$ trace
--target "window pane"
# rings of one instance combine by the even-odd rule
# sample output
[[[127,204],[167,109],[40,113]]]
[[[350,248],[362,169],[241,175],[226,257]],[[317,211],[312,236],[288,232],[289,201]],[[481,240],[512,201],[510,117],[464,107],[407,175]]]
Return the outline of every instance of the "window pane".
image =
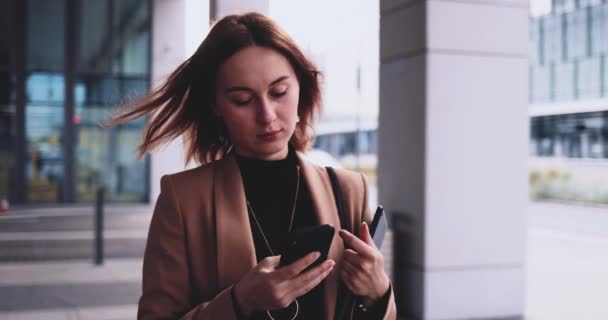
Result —
[[[561,61],[563,59],[562,32],[562,16],[548,16],[543,18],[543,20],[545,35],[544,52],[546,60],[545,62],[548,63]]]
[[[113,72],[117,74],[144,75],[148,75],[150,31],[149,5],[147,0],[128,0],[126,1],[115,2],[113,21],[113,34],[115,35],[114,44],[116,51],[114,57]]]
[[[148,196],[148,179],[147,157],[142,160],[136,160],[136,149],[139,145],[145,120],[141,119],[116,128],[106,129],[100,127],[99,123],[107,121],[117,105],[129,98],[146,92],[149,87],[149,48],[150,21],[147,0],[114,1],[114,10],[110,12],[109,1],[100,1],[88,0],[83,2],[82,13],[82,27],[94,40],[81,44],[83,55],[89,61],[79,68],[75,93],[78,143],[76,156],[77,162],[76,188],[78,202],[90,202],[94,200],[96,188],[101,185],[105,187],[107,200],[114,202],[137,202],[146,201]],[[97,19],[99,26],[89,26],[87,21]]]
[[[531,119],[531,154],[539,156],[548,156],[578,158],[602,158],[607,154],[606,127],[608,123],[608,112],[600,112],[573,114],[537,117]]]
[[[42,70],[63,71],[64,59],[64,11],[65,5],[64,0],[49,1],[45,0],[29,0],[27,12],[27,65],[29,70]]]
[[[600,98],[600,81],[601,59],[598,57],[589,58],[580,60],[579,64],[577,80],[578,90],[578,98],[583,99]]]
[[[111,46],[109,24],[109,1],[105,0],[82,0],[80,8],[81,9],[80,42],[80,62],[79,71],[86,72],[109,72],[111,69]]]
[[[604,13],[602,13],[603,17],[603,25],[601,29],[603,31],[600,31],[601,35],[600,34],[602,45],[599,46],[604,49],[602,49],[602,54],[608,54],[608,3],[606,3],[602,6],[598,8]]]
[[[576,1],[578,0],[553,0],[553,4],[555,12],[561,13],[564,12],[568,12],[574,10],[576,6]]]
[[[578,10],[576,11],[565,14],[565,30],[567,47],[566,48],[567,59],[572,60],[581,58],[587,56],[587,23],[586,10]]]
[[[540,48],[541,43],[542,45],[541,38],[541,32],[540,28],[541,24],[541,20],[537,19],[530,19],[530,23],[529,52],[529,63],[532,65],[537,65],[542,63],[542,59],[540,56],[542,51]]]
[[[107,120],[121,98],[127,96],[126,92],[133,93],[143,93],[148,87],[148,80],[122,78],[109,75],[86,75],[82,74],[76,86],[76,113],[78,118],[77,131],[78,140],[77,155],[77,193],[78,201],[83,202],[93,201],[96,187],[102,185],[106,188],[108,201],[124,201],[128,202],[143,201],[147,200],[147,158],[143,160],[136,160],[136,149],[140,142],[144,119],[139,119],[128,124],[110,129],[101,128],[98,124]]]
[[[63,151],[64,103],[65,87],[63,71],[64,59],[64,30],[65,22],[64,11],[65,5],[64,1],[29,0],[27,10],[27,65],[26,94],[27,100],[25,108],[26,125],[25,129],[27,148],[25,168],[28,185],[28,198],[30,202],[58,202],[62,201],[61,189],[63,176]]]
[[[549,66],[533,66],[531,70],[532,80],[532,99],[534,103],[544,103],[550,101],[550,89],[551,81],[550,77],[551,75],[551,71]]]
[[[554,79],[555,83],[555,101],[565,101],[574,99],[574,81],[575,77],[574,68],[574,63],[570,62],[566,62],[564,63],[559,63],[555,65],[555,75]]]
[[[607,6],[598,6],[593,8],[592,13],[591,39],[592,43],[592,55],[596,56],[607,52],[606,48],[608,44],[608,33],[605,25],[608,18],[608,11],[606,10]]]

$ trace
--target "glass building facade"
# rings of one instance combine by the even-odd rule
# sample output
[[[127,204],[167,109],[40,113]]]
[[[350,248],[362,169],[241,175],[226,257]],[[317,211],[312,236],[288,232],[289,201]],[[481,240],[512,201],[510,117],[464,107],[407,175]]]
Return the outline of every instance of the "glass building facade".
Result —
[[[336,158],[340,158],[346,155],[373,154],[377,154],[377,129],[372,130],[363,130],[324,134],[320,135],[315,139],[314,148],[324,150]]]
[[[0,5],[0,196],[7,196],[13,203],[59,203],[92,202],[98,186],[105,186],[108,202],[144,202],[148,200],[149,159],[136,160],[135,154],[144,120],[110,129],[103,129],[99,124],[108,119],[119,103],[127,98],[144,92],[149,88],[150,68],[151,10],[150,0],[4,0]]]
[[[608,111],[602,112],[583,113],[536,117],[532,118],[531,130],[532,140],[531,153],[536,156],[545,157],[591,158],[608,158]]]
[[[600,0],[553,0],[551,14],[530,18],[530,104],[537,105],[572,103],[583,106],[587,100],[605,104],[604,110],[608,111],[608,44],[608,2]],[[608,119],[607,112],[598,112],[558,114],[554,115],[546,115],[531,118],[531,154],[535,156],[557,156],[579,158],[608,158]]]

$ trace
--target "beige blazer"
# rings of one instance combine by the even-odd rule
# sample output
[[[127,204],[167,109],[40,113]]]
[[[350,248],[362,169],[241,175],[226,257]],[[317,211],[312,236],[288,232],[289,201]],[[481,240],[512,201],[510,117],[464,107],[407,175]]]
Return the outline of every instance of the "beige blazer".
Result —
[[[236,320],[230,292],[232,285],[257,264],[249,221],[244,190],[239,168],[233,155],[193,169],[161,177],[161,191],[156,204],[150,226],[143,264],[143,289],[138,308],[138,319],[213,319]],[[334,269],[323,283],[325,291],[326,320],[331,320],[334,313],[338,280],[344,246],[337,232],[341,226],[329,178],[325,169],[310,163],[298,152],[298,161],[312,200],[312,204],[320,224],[331,224],[337,229],[328,256],[336,262]],[[367,186],[362,174],[336,169],[347,213],[349,229],[357,231],[362,219],[371,222],[371,213],[367,204]],[[393,292],[383,319],[396,319],[396,309]]]

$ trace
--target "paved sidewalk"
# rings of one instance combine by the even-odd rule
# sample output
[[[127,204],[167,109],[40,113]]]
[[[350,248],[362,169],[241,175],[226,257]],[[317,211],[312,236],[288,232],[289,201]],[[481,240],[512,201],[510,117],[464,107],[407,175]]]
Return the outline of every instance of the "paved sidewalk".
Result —
[[[137,309],[137,305],[129,305],[127,306],[97,307],[89,308],[81,308],[59,309],[39,311],[5,312],[0,314],[0,319],[5,320],[90,320],[132,320],[136,318]]]
[[[136,318],[137,302],[141,289],[141,271],[142,263],[141,259],[111,259],[101,266],[94,266],[91,261],[54,262],[34,263],[0,263],[0,320],[71,319],[116,320]]]
[[[605,302],[608,292],[608,209],[553,204],[531,203],[528,209],[529,213],[527,260],[527,298],[526,319],[533,320],[601,320],[608,319],[608,309]],[[142,262],[140,258],[110,259],[101,267],[93,266],[91,260],[72,260],[68,262],[54,262],[0,263],[0,320],[72,320],[76,319],[99,320],[117,320],[136,319],[137,303],[141,290],[141,272]],[[389,234],[383,247],[388,270],[391,274],[390,250],[392,238]],[[122,232],[143,239],[143,233],[134,229],[127,229]],[[72,236],[86,236],[75,233],[66,233]],[[146,224],[138,221],[136,225]],[[142,221],[147,216],[141,215]]]
[[[8,215],[0,215],[0,264],[7,262],[61,261],[89,259],[93,254],[94,247],[95,229],[93,208],[86,207],[78,207],[26,208],[11,210]],[[103,237],[105,256],[110,259],[121,258],[133,258],[142,259],[152,212],[149,206],[132,206],[109,206],[105,212]]]
[[[606,303],[608,295],[608,208],[583,207],[579,206],[549,203],[531,203],[529,207],[529,217],[527,251],[527,297],[526,320],[603,320],[608,319],[608,307]]]
[[[141,259],[113,259],[106,260],[104,264],[100,266],[96,266],[90,261],[51,262],[35,263],[4,263],[0,264],[0,287],[11,285],[26,285],[59,284],[94,283],[109,283],[117,281],[141,281],[141,273],[142,263]]]

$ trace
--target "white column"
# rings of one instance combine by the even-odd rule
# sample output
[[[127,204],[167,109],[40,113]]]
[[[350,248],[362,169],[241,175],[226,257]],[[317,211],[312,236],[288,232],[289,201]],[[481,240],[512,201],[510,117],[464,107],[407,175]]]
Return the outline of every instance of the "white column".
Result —
[[[237,13],[242,13],[250,11],[254,11],[259,12],[265,14],[269,14],[269,0],[211,0],[215,2],[215,17],[220,18],[226,15]]]
[[[154,0],[153,4],[152,51],[152,86],[155,87],[161,84],[173,70],[188,58],[196,49],[207,34],[209,23],[209,2],[197,0]],[[155,203],[160,191],[160,179],[163,175],[178,172],[185,169],[185,150],[182,142],[179,138],[151,155],[150,203]]]
[[[405,236],[394,235],[397,242],[395,284],[401,316],[413,319],[520,319],[524,310],[525,276],[524,272],[527,193],[528,101],[528,2],[524,0],[465,1],[459,0],[382,0],[380,31],[380,104],[379,127],[379,202],[398,215],[395,225]]]

